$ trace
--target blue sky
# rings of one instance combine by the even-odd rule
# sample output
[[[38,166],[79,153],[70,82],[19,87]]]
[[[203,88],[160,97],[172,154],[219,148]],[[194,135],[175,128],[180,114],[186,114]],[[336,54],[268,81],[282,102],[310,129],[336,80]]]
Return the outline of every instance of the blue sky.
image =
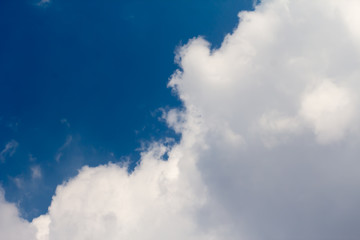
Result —
[[[177,67],[174,63],[174,52],[178,46],[199,35],[203,36],[215,46],[219,46],[225,35],[236,27],[238,20],[237,13],[241,10],[252,9],[252,0],[227,0],[115,1],[83,1],[55,0],[40,5],[35,1],[28,0],[16,1],[5,0],[0,3],[0,148],[3,152],[3,159],[0,163],[0,182],[5,191],[6,200],[17,204],[23,217],[30,219],[46,212],[57,185],[77,174],[78,169],[85,165],[95,166],[109,162],[129,161],[133,164],[139,159],[139,148],[148,142],[165,137],[179,138],[160,118],[162,113],[160,109],[168,109],[182,104],[167,86],[168,79]]]

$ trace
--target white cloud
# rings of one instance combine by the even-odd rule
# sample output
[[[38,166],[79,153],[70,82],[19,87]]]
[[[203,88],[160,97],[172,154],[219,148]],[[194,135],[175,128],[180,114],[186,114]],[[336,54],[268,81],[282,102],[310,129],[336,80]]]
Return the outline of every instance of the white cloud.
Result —
[[[354,226],[360,223],[359,210],[356,203],[360,200],[359,182],[360,178],[354,169],[359,169],[358,101],[356,94],[360,90],[358,69],[360,57],[359,46],[354,27],[360,24],[356,17],[349,21],[346,9],[357,8],[359,4],[352,1],[331,1],[269,0],[256,7],[256,12],[240,13],[241,22],[233,34],[228,35],[219,49],[210,49],[210,44],[201,38],[193,39],[179,51],[178,61],[182,69],[172,76],[170,86],[175,88],[186,107],[196,108],[204,138],[197,138],[195,145],[199,146],[197,164],[213,205],[209,211],[216,215],[225,216],[223,221],[235,227],[230,230],[232,236],[242,236],[246,239],[355,239],[360,233]],[[244,140],[236,145],[228,144],[223,133],[229,130]],[[170,122],[173,126],[176,116],[171,115]]]
[[[279,144],[287,142],[291,136],[298,134],[302,131],[303,125],[299,117],[292,117],[286,116],[276,111],[272,111],[263,114],[259,120],[259,125],[260,129],[256,129],[261,136],[263,142],[266,147],[271,148]]]
[[[19,145],[17,141],[13,140],[11,140],[6,144],[4,148],[0,153],[0,161],[3,162],[5,161],[7,157],[12,157],[15,153],[18,146]]]
[[[348,89],[340,87],[329,81],[324,81],[304,95],[302,100],[300,113],[313,127],[319,141],[320,142],[325,143],[343,138],[346,133],[345,131],[352,127],[355,113],[356,113],[356,102],[351,97],[352,95]]]
[[[48,215],[42,215],[35,219],[33,219],[32,223],[36,228],[36,240],[48,240],[50,219]]]
[[[253,11],[240,13],[241,22],[232,34],[228,35],[219,49],[210,49],[210,44],[201,38],[195,38],[178,51],[177,60],[181,68],[172,76],[169,85],[175,89],[185,106],[185,110],[172,110],[165,114],[169,125],[182,135],[181,141],[170,149],[160,144],[155,144],[148,150],[143,152],[140,165],[129,175],[127,168],[112,164],[92,168],[84,166],[76,177],[58,187],[47,214],[32,221],[38,230],[37,240],[75,239],[155,239],[258,240],[301,239],[314,240],[337,239],[357,239],[360,234],[358,226],[360,222],[360,183],[359,166],[358,99],[356,95],[360,89],[359,78],[360,46],[356,28],[360,23],[351,9],[358,9],[358,1],[346,0],[266,0]],[[169,156],[167,161],[163,160],[165,152]]]
[[[160,146],[154,146],[150,151],[143,155],[142,162],[130,176],[126,168],[113,164],[95,168],[83,167],[78,176],[58,188],[49,209],[49,214],[34,221],[44,239],[117,239],[121,238],[132,239],[208,239],[208,234],[198,231],[195,215],[196,211],[203,204],[202,191],[194,192],[195,188],[183,174],[179,172],[178,159],[176,152],[172,151],[172,160],[168,162],[159,160],[167,148]]]
[[[36,230],[34,226],[33,226],[28,222],[19,217],[18,211],[15,205],[6,202],[4,198],[4,193],[1,187],[0,189],[0,229],[1,239],[16,240],[24,240],[26,239],[31,240],[35,240],[35,234]]]

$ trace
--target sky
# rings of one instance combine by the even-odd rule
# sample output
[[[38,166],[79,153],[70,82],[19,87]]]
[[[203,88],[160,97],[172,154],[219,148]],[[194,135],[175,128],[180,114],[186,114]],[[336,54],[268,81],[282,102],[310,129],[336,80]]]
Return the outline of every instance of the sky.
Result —
[[[238,10],[252,8],[252,1],[112,1],[104,3],[100,1],[62,1],[40,2],[28,0],[24,1],[1,1],[0,6],[1,37],[0,42],[0,148],[1,152],[0,171],[0,182],[6,193],[6,199],[17,204],[25,218],[30,219],[46,212],[56,187],[65,180],[76,175],[79,168],[85,165],[95,166],[109,162],[130,161],[134,167],[139,158],[139,150],[150,141],[166,137],[178,138],[171,129],[167,128],[165,121],[160,120],[163,110],[173,107],[182,106],[180,102],[167,86],[169,77],[176,68],[174,57],[176,48],[193,37],[202,35],[219,45],[226,33],[232,30],[236,24]]]
[[[99,239],[280,240],[297,239],[301,240],[358,239],[360,219],[359,131],[360,49],[360,3],[356,0],[264,0],[256,4],[252,1],[116,1],[112,2],[51,0],[39,2],[1,2],[0,75],[1,86],[0,155],[0,233],[6,239],[16,240]]]

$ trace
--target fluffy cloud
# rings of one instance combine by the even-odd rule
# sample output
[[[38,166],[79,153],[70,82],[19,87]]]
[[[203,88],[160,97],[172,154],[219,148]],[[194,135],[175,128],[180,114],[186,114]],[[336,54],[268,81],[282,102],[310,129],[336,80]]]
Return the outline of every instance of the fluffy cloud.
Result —
[[[182,135],[180,142],[171,148],[157,142],[142,155],[141,162],[130,175],[125,166],[110,164],[93,168],[85,167],[80,170],[78,176],[58,187],[47,214],[33,220],[32,224],[38,229],[36,240],[75,239],[185,239],[259,240],[300,239],[314,240],[329,239],[357,239],[360,234],[360,209],[358,205],[360,198],[358,107],[360,44],[359,19],[356,9],[360,9],[360,2],[352,0],[265,0],[252,12],[239,13],[240,23],[232,34],[227,35],[219,49],[211,49],[211,44],[202,38],[194,38],[186,45],[179,49],[176,60],[181,68],[171,77],[169,84],[184,103],[184,110],[172,110],[165,114],[169,125]],[[163,159],[166,152],[168,159]]]
[[[339,87],[334,84],[334,83],[327,81],[321,83],[308,93],[305,94],[302,100],[300,112],[304,119],[308,121],[313,127],[319,142],[327,142],[342,139],[347,129],[353,127],[352,121],[354,120],[355,108],[356,103],[352,98],[348,89]]]
[[[171,79],[170,83],[188,108],[195,108],[202,122],[200,126],[204,137],[195,144],[206,146],[197,153],[197,165],[212,202],[212,207],[207,210],[224,217],[224,221],[233,226],[230,239],[258,239],[355,239],[360,233],[355,226],[360,223],[360,209],[356,204],[360,199],[359,182],[360,178],[356,170],[360,167],[357,147],[359,143],[358,124],[358,97],[360,73],[358,69],[360,57],[358,36],[359,19],[351,9],[358,9],[360,5],[357,1],[332,1],[268,0],[258,6],[255,12],[240,12],[240,23],[233,33],[228,35],[219,49],[211,49],[210,44],[201,38],[195,38],[179,50],[177,61],[181,68]],[[171,116],[171,125],[176,117]]]
[[[15,240],[25,240],[23,239],[35,240],[35,234],[36,230],[35,227],[25,220],[21,219],[19,216],[18,210],[14,204],[7,203],[4,198],[4,193],[1,187],[0,190],[0,231],[2,239]]]

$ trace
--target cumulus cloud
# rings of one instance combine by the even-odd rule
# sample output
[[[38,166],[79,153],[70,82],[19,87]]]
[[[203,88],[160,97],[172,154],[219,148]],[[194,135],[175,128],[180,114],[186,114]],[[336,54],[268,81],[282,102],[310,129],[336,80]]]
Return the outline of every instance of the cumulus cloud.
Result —
[[[197,152],[197,165],[201,172],[203,181],[213,205],[207,210],[220,215],[225,214],[223,222],[227,222],[233,239],[260,239],[355,239],[360,233],[354,226],[360,223],[359,210],[356,203],[360,200],[359,177],[356,170],[360,165],[357,160],[359,139],[358,128],[358,97],[360,73],[358,69],[360,57],[358,35],[358,29],[353,27],[360,23],[358,19],[350,9],[358,9],[360,3],[356,1],[296,1],[268,0],[257,6],[254,12],[239,13],[240,23],[233,33],[227,36],[219,49],[212,49],[210,43],[201,38],[195,38],[179,50],[177,60],[181,68],[172,77],[169,85],[175,89],[187,108],[195,108],[199,116],[204,137],[197,140],[196,144],[205,147]],[[235,142],[231,136],[237,136],[243,140]],[[176,118],[172,113],[170,120],[171,125]]]
[[[167,149],[163,146],[155,146],[142,156],[142,161],[132,174],[128,173],[127,168],[112,164],[93,168],[85,167],[80,171],[78,176],[58,188],[52,202],[47,215],[33,221],[39,230],[38,234],[43,236],[43,239],[119,239],[119,237],[133,239],[208,239],[208,233],[199,231],[196,222],[196,209],[200,208],[204,201],[202,188],[197,188],[185,174],[179,171],[179,159],[181,152],[171,151],[171,161],[160,160]]]
[[[18,146],[19,145],[17,141],[13,140],[11,140],[6,144],[4,148],[0,153],[0,161],[3,162],[5,161],[7,157],[12,157],[15,153]]]
[[[358,110],[358,97],[360,73],[358,69],[360,59],[359,20],[356,9],[360,9],[360,2],[351,0],[264,0],[253,12],[240,12],[240,22],[234,32],[226,36],[219,49],[212,49],[210,43],[199,36],[178,50],[176,60],[180,68],[170,79],[169,85],[184,103],[184,109],[173,109],[164,115],[170,127],[181,134],[181,141],[170,148],[155,142],[148,150],[143,152],[140,163],[131,174],[124,165],[110,164],[93,168],[83,167],[77,176],[58,187],[47,214],[33,220],[31,224],[37,228],[36,240],[74,239],[155,239],[273,240],[304,239],[310,240],[335,239],[357,239],[360,234],[360,210],[359,206],[360,196]]]
[[[301,108],[300,112],[304,119],[308,121],[313,127],[319,141],[322,142],[327,142],[342,139],[347,129],[352,128],[353,124],[351,124],[354,119],[356,102],[351,97],[351,95],[348,89],[336,86],[335,84],[329,81],[326,81],[321,83],[304,96],[301,103]]]
[[[0,231],[2,239],[17,240],[23,240],[27,239],[31,240],[35,240],[36,228],[31,224],[25,220],[20,217],[16,206],[5,201],[4,197],[4,193],[1,187],[0,190]]]

